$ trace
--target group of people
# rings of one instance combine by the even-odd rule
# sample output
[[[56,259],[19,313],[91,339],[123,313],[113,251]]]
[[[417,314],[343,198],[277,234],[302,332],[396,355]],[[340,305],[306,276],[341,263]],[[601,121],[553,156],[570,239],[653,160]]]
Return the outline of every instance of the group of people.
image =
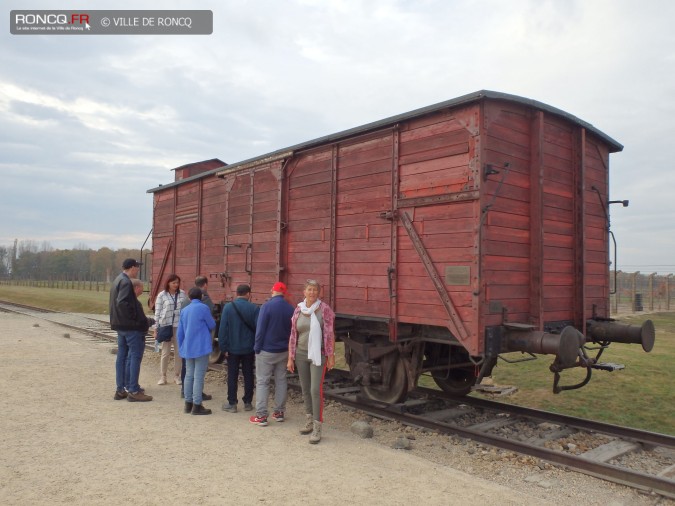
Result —
[[[143,283],[137,278],[141,263],[133,259],[125,259],[122,266],[123,270],[112,283],[110,294],[109,308],[111,328],[117,331],[116,388],[114,400],[126,399],[131,402],[148,402],[154,399],[138,384],[141,364],[145,347],[145,336],[151,326],[157,324],[153,332],[155,340],[162,334],[159,385],[167,385],[167,372],[172,345],[174,352],[174,382],[181,386],[185,402],[185,412],[200,415],[210,414],[211,410],[204,408],[201,401],[212,398],[202,391],[212,343],[211,333],[216,324],[212,314],[215,308],[206,291],[206,277],[197,277],[195,286],[186,294],[180,288],[180,278],[174,274],[170,275],[155,302],[155,318],[146,317],[138,297],[143,293]],[[169,332],[159,332],[164,327]]]
[[[271,289],[271,297],[260,307],[251,302],[251,287],[245,284],[237,286],[235,299],[223,307],[218,332],[218,343],[228,362],[227,401],[222,407],[223,411],[234,413],[238,411],[238,381],[240,369],[244,380],[243,402],[245,411],[253,411],[254,382],[256,391],[255,412],[248,421],[259,426],[267,426],[269,418],[277,422],[284,422],[287,397],[287,371],[293,373],[297,370],[302,390],[306,420],[299,432],[304,435],[310,434],[309,442],[315,444],[321,441],[324,399],[322,386],[326,371],[332,369],[335,363],[334,311],[319,298],[321,287],[317,280],[306,280],[303,291],[304,299],[295,307],[286,300],[290,296],[284,283],[276,282]],[[215,307],[208,294],[206,278],[200,275],[186,295],[180,288],[180,278],[174,274],[170,275],[155,302],[155,318],[146,318],[138,298],[144,286],[137,278],[140,263],[133,259],[123,261],[123,271],[112,284],[110,298],[110,327],[118,332],[118,352],[116,364],[117,388],[113,399],[144,402],[153,400],[137,382],[144,349],[144,336],[156,320],[155,339],[162,335],[159,385],[166,385],[168,366],[172,345],[174,350],[174,382],[182,387],[182,395],[185,400],[184,412],[199,415],[211,414],[211,410],[203,407],[203,401],[212,398],[202,390],[212,348],[212,333],[216,325],[214,318]],[[274,380],[274,406],[270,415],[268,408],[269,389],[272,376]],[[161,327],[171,327],[164,332]]]

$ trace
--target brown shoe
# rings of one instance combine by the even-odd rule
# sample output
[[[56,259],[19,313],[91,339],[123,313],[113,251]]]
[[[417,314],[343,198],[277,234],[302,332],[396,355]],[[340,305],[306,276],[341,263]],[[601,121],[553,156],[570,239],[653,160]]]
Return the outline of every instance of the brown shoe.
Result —
[[[128,395],[127,400],[130,402],[145,402],[152,401],[153,397],[145,394],[145,393],[140,391],[135,393],[129,392]]]
[[[114,400],[121,400],[127,398],[127,392],[123,390],[117,390],[114,395]]]
[[[193,404],[191,414],[194,415],[208,415],[212,414],[212,410],[210,409],[204,408],[203,405],[199,404]]]

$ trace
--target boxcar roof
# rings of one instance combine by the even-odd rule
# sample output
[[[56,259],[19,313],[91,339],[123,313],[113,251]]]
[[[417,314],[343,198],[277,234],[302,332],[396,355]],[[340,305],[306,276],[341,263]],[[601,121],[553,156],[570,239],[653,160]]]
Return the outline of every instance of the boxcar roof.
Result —
[[[482,90],[469,94],[370,123],[281,149],[259,156],[221,167],[187,178],[150,189],[146,192],[151,193],[182,184],[193,180],[210,176],[225,170],[229,172],[258,163],[264,163],[265,159],[274,160],[284,157],[282,155],[290,156],[294,152],[311,148],[322,144],[339,141],[357,135],[387,127],[403,121],[433,113],[441,110],[488,99],[509,101],[535,108],[563,118],[590,131],[608,144],[610,152],[617,152],[622,150],[623,146],[615,140],[593,126],[571,114],[538,101],[510,94],[486,90]]]

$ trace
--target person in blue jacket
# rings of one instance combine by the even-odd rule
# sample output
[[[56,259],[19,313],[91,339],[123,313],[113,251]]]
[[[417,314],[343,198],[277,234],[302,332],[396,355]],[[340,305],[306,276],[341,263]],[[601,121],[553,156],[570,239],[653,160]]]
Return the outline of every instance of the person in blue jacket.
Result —
[[[212,410],[202,407],[202,395],[205,376],[212,347],[211,331],[215,328],[215,321],[208,306],[201,301],[202,295],[201,289],[194,287],[187,293],[191,303],[181,311],[178,325],[177,338],[180,356],[186,358],[186,373],[184,389],[185,405],[184,412],[196,415],[206,415],[211,414]]]
[[[294,312],[294,307],[283,297],[288,294],[286,284],[278,282],[273,285],[271,292],[272,297],[261,306],[256,328],[254,350],[256,357],[256,415],[250,417],[249,422],[261,426],[268,426],[268,411],[269,381],[273,374],[275,383],[275,407],[271,418],[278,422],[283,422],[287,393],[286,367],[288,358],[289,341],[291,326],[291,318]]]
[[[260,310],[258,306],[250,302],[251,294],[250,285],[242,284],[236,288],[236,299],[224,307],[221,317],[218,338],[220,350],[227,355],[227,403],[223,404],[222,410],[236,414],[238,401],[238,381],[239,371],[241,366],[244,383],[244,392],[243,399],[245,411],[251,411],[254,387],[254,365],[255,361],[254,346],[256,324]]]

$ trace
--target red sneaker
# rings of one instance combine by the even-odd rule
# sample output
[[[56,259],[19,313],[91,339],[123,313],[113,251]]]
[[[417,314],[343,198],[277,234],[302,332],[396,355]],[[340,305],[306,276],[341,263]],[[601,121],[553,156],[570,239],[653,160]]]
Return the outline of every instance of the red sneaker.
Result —
[[[262,416],[260,417],[256,415],[249,417],[249,421],[254,424],[261,426],[267,426],[268,424],[267,416]]]
[[[274,412],[272,415],[272,419],[277,422],[284,422],[284,413],[282,412]]]

